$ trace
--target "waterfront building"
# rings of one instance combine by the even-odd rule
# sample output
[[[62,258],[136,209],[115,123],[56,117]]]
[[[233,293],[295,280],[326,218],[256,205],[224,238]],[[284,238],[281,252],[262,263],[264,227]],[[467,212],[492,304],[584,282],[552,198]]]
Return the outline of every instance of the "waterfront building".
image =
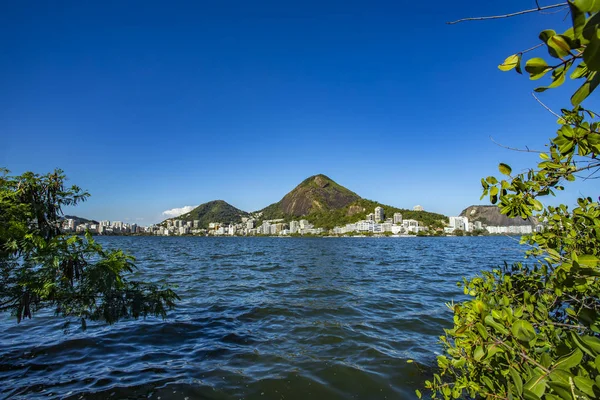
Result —
[[[289,225],[290,225],[290,233],[294,234],[298,232],[300,227],[299,222],[297,221],[291,221]]]
[[[303,229],[308,229],[312,228],[312,225],[306,220],[303,219],[299,221],[299,223],[300,229],[305,230]]]
[[[260,233],[267,235],[268,235],[271,233],[270,228],[271,224],[269,222],[266,221],[261,225],[260,229],[261,227]]]
[[[375,208],[374,213],[374,219],[377,223],[378,222],[384,221],[385,217],[384,210],[382,207],[379,206]]]
[[[403,221],[402,214],[400,213],[394,213],[393,216],[393,223],[396,224],[402,224],[402,219]]]
[[[452,216],[450,217],[449,218],[449,226],[452,230],[453,231],[457,229],[465,231],[469,231],[469,222],[467,217],[457,216]]]

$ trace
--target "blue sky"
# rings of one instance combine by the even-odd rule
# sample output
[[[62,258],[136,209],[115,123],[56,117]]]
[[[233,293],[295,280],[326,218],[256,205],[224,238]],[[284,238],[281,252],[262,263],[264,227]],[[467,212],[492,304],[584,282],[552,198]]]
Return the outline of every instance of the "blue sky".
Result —
[[[541,148],[556,129],[555,119],[536,103],[530,93],[537,84],[515,73],[501,73],[496,66],[507,56],[538,43],[537,35],[542,29],[567,27],[562,15],[530,15],[510,19],[449,25],[444,22],[462,17],[504,13],[534,6],[536,2],[510,1],[485,2],[323,1],[69,2],[5,2],[0,11],[0,164],[17,174],[30,170],[42,173],[61,167],[72,182],[88,190],[93,196],[71,213],[90,218],[134,221],[148,224],[162,220],[164,210],[221,199],[250,212],[276,201],[306,177],[321,172],[364,197],[407,209],[419,204],[432,211],[453,215],[472,204],[480,204],[480,177],[497,173],[498,162],[509,162],[516,171],[532,165],[535,155],[507,151],[492,142],[490,137],[507,146]],[[557,110],[567,105],[573,84],[542,95],[542,100]],[[576,186],[562,201],[594,191],[593,182]],[[590,98],[587,105],[593,109],[597,101]]]

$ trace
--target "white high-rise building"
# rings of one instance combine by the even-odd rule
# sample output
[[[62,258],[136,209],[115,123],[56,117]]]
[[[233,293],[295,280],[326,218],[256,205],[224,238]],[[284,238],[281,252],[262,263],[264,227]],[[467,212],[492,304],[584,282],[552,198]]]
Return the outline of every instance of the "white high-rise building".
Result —
[[[289,225],[290,225],[290,233],[297,233],[299,229],[300,225],[298,221],[291,221]]]
[[[378,206],[378,207],[375,208],[374,217],[375,221],[379,222],[384,221],[385,216],[383,208]]]
[[[401,213],[394,213],[393,218],[393,223],[396,224],[402,224],[403,218]]]
[[[454,230],[458,229],[461,230],[465,231],[469,231],[469,222],[467,217],[457,216],[459,217],[449,217],[449,227]]]

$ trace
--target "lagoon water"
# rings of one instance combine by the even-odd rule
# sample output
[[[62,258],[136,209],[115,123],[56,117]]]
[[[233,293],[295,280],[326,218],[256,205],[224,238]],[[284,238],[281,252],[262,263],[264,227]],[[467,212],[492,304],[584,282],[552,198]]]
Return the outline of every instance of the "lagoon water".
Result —
[[[452,314],[443,303],[464,298],[455,282],[508,261],[521,261],[523,252],[516,238],[500,237],[394,238],[215,238],[193,237],[102,237],[97,239],[107,247],[123,248],[137,257],[138,278],[175,285],[182,300],[166,321],[154,318],[120,322],[112,326],[90,323],[84,333],[75,322],[65,333],[62,320],[43,313],[19,324],[7,315],[0,315],[0,398],[169,399],[410,399],[428,376],[441,348],[437,342],[445,327],[451,326]]]

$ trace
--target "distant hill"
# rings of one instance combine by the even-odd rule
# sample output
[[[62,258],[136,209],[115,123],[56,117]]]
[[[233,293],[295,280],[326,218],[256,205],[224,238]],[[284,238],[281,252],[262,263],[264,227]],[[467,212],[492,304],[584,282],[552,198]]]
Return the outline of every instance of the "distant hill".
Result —
[[[86,223],[93,224],[99,224],[99,222],[94,220],[91,220],[84,218],[76,216],[64,215],[63,219],[74,219],[77,225]]]
[[[536,225],[538,222],[536,218],[524,220],[520,218],[510,218],[505,215],[500,213],[500,209],[494,205],[472,205],[463,210],[460,214],[460,216],[466,216],[470,222],[480,221],[483,224],[490,226],[513,226]]]
[[[334,210],[327,212],[315,212],[308,215],[305,218],[316,226],[331,229],[336,226],[340,226],[366,219],[367,215],[374,212],[375,207],[383,207],[386,218],[392,218],[394,213],[401,213],[404,219],[414,219],[426,226],[433,226],[442,227],[449,220],[445,215],[424,211],[416,211],[394,207],[373,201],[361,198],[340,209]]]
[[[241,218],[249,215],[248,213],[233,206],[222,200],[215,200],[200,205],[191,211],[176,218],[185,221],[192,221],[196,220],[200,221],[199,226],[201,228],[207,228],[210,222],[220,222],[225,224],[241,222]]]
[[[278,202],[270,205],[261,211],[264,219],[270,219],[296,217],[306,216],[313,213],[334,211],[347,206],[353,202],[360,199],[360,196],[340,185],[325,175],[319,174],[307,178]]]
[[[359,195],[340,185],[325,175],[319,174],[307,178],[278,202],[270,205],[261,211],[263,219],[276,219],[281,218],[288,221],[294,219],[304,218],[316,226],[328,229],[365,219],[368,214],[374,212],[375,207],[382,206],[387,217],[392,217],[394,213],[398,212],[402,214],[404,219],[416,219],[425,225],[442,226],[442,222],[449,219],[443,215],[422,211],[416,211],[397,208],[361,198]]]

